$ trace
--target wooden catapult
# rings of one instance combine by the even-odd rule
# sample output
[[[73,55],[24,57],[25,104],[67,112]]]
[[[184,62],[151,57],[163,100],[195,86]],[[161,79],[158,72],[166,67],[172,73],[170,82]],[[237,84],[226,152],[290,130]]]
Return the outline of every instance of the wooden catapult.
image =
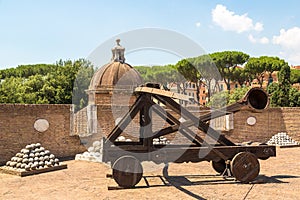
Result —
[[[260,111],[268,107],[269,101],[268,95],[261,88],[252,88],[247,93],[240,101],[227,107],[215,110],[211,110],[207,113],[197,117],[179,104],[174,99],[189,101],[190,97],[188,96],[159,89],[159,84],[148,84],[138,87],[135,90],[137,99],[128,112],[115,127],[104,141],[103,148],[103,158],[104,162],[110,162],[112,166],[112,177],[120,187],[127,188],[134,187],[141,179],[143,175],[142,161],[152,161],[157,164],[174,162],[175,163],[192,162],[211,161],[213,167],[218,173],[235,177],[236,180],[246,183],[253,181],[258,175],[260,170],[259,159],[264,160],[276,155],[276,150],[275,146],[263,145],[249,146],[238,145],[234,143],[214,129],[209,125],[209,121],[213,119],[237,112],[244,108]],[[139,113],[139,141],[120,141],[117,139]],[[154,144],[153,140],[162,136],[166,136],[177,131],[190,141],[190,145],[176,144]],[[152,112],[154,112],[170,125],[156,131],[152,132]],[[212,142],[205,141],[198,131],[192,131],[190,127],[195,127],[214,140]],[[167,110],[172,110],[178,117],[171,113]],[[185,122],[181,122],[179,118],[183,118]]]

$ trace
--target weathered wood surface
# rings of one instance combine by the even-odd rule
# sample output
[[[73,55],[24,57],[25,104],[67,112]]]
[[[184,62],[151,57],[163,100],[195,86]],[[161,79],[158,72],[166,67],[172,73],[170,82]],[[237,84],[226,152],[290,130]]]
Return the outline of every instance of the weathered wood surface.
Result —
[[[181,94],[168,91],[154,88],[148,87],[137,87],[135,90],[136,93],[144,93],[155,94],[163,96],[169,97],[186,101],[189,101],[194,98],[193,97],[186,95]]]

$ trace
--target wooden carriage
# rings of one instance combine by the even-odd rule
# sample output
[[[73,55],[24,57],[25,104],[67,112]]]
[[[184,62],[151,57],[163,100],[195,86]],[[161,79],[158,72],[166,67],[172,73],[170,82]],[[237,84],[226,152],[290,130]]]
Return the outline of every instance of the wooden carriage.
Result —
[[[121,120],[104,140],[103,149],[103,156],[104,162],[110,162],[112,167],[112,176],[119,186],[126,188],[135,186],[139,182],[142,177],[143,173],[141,162],[146,161],[152,161],[158,164],[171,162],[175,163],[192,162],[211,161],[214,169],[221,174],[233,176],[239,181],[247,183],[252,181],[258,176],[260,169],[258,158],[264,160],[276,155],[276,150],[275,146],[263,145],[250,146],[244,145],[237,145],[208,125],[210,120],[216,118],[232,113],[237,112],[246,107],[250,109],[258,110],[262,110],[268,107],[269,101],[268,95],[261,88],[251,88],[241,100],[234,104],[221,109],[211,110],[205,114],[197,117],[179,104],[173,99],[179,99],[185,101],[189,101],[191,97],[184,95],[175,93],[159,89],[159,84],[147,84],[135,89],[137,99],[127,114]],[[126,128],[139,113],[139,141],[117,141],[118,138]],[[177,132],[190,141],[190,145],[176,144],[157,144],[153,142],[156,139],[173,133]],[[152,112],[154,112],[167,122],[168,126],[156,131],[152,131]],[[198,131],[194,131],[189,127],[195,127],[214,140],[210,142],[202,138]],[[171,114],[168,110],[171,110],[178,115]],[[182,123],[178,117],[185,119]]]

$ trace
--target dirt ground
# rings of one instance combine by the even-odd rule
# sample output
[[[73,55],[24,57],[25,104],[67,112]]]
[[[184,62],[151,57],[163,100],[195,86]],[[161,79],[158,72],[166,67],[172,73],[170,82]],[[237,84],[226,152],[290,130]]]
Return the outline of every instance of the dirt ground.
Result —
[[[300,147],[294,148],[285,148],[277,149],[277,156],[264,161],[260,159],[261,168],[259,177],[251,184],[242,184],[233,180],[225,180],[221,177],[215,175],[215,173],[208,162],[176,164],[169,164],[169,178],[162,177],[162,171],[158,169],[146,172],[137,187],[133,189],[122,189],[108,190],[108,186],[116,186],[114,180],[106,177],[111,171],[110,167],[104,164],[82,161],[76,161],[74,160],[63,162],[68,165],[68,169],[45,173],[21,178],[17,176],[4,174],[0,174],[0,199],[28,199],[32,200],[39,199],[50,199],[69,200],[80,199],[84,200],[95,199],[113,200],[118,199],[216,199],[235,199],[239,200],[246,199],[300,199]]]

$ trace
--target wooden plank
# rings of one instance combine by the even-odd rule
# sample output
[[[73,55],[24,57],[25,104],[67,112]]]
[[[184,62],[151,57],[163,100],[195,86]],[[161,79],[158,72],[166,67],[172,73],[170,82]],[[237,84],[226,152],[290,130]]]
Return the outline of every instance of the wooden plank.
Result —
[[[67,169],[67,165],[66,164],[62,164],[62,165],[50,167],[48,168],[39,169],[28,171],[19,171],[12,169],[9,168],[5,166],[1,167],[0,168],[0,172],[2,173],[14,175],[20,176],[22,177],[32,175],[48,172],[64,169]]]
[[[176,93],[164,90],[148,87],[137,87],[135,90],[135,92],[140,93],[146,93],[155,94],[168,97],[182,100],[187,101],[191,101],[189,100],[194,98],[193,97],[186,95]]]
[[[107,152],[111,158],[116,157],[117,158],[124,155],[124,150],[126,150],[128,155],[132,155],[136,157],[141,161],[152,161],[158,164],[160,163],[171,162],[179,163],[186,162],[199,162],[204,161],[219,160],[220,158],[224,160],[230,160],[237,154],[241,152],[250,152],[256,155],[260,159],[265,159],[276,156],[276,147],[274,146],[263,145],[257,146],[219,146],[203,147],[195,146],[191,147],[182,145],[165,145],[158,148],[154,147],[150,149],[142,151],[138,146],[127,146],[127,148],[121,149],[117,147],[113,147],[109,148]],[[218,153],[222,153],[222,158]],[[200,152],[202,156],[198,156]],[[148,154],[142,154],[146,152]]]

